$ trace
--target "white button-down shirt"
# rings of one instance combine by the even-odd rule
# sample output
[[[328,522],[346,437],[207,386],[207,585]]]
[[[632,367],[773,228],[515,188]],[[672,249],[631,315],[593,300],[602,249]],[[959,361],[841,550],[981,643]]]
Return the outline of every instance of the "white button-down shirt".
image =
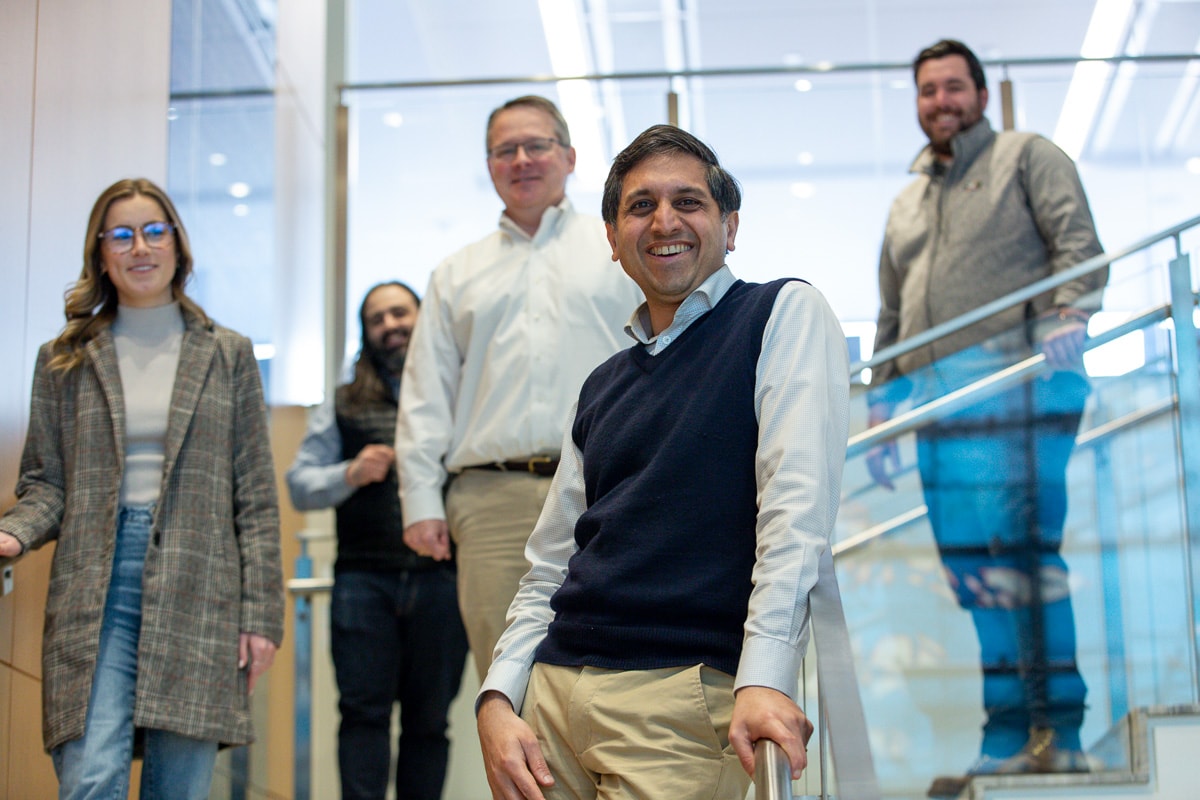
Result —
[[[620,332],[631,311],[644,299],[639,289],[612,258],[603,224],[598,218],[577,214],[566,200],[546,211],[532,238],[504,215],[498,231],[447,258],[432,274],[409,349],[401,386],[396,445],[405,526],[424,519],[444,519],[442,488],[448,474],[469,466],[548,454],[557,456],[570,408],[590,370],[627,344]]]

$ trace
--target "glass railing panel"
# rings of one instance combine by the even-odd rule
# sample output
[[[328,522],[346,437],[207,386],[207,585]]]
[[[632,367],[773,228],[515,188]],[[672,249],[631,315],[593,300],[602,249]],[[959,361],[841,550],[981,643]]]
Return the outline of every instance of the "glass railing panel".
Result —
[[[1089,332],[1096,337],[1133,328],[1087,357],[1091,384],[1076,445],[1066,471],[1067,505],[1061,548],[1074,615],[1076,663],[1088,691],[1081,737],[1085,749],[1097,743],[1126,712],[1139,706],[1195,702],[1182,503],[1171,372],[1170,326],[1159,311],[1131,306],[1167,300],[1162,261],[1150,266],[1140,257],[1114,267],[1101,314],[1093,318]],[[875,761],[885,797],[921,797],[937,776],[961,774],[980,755],[984,678],[980,641],[970,613],[959,605],[936,548],[917,464],[918,432],[906,431],[897,438],[900,466],[891,492],[875,484],[867,465],[869,449],[853,444],[866,425],[866,391],[857,391],[852,406],[852,443],[844,478],[843,504],[837,531],[838,573],[853,641]],[[980,377],[990,381],[998,370],[1020,371],[1019,359],[1000,355],[1028,334],[1023,324],[982,341],[971,349],[913,371],[916,394],[942,404]],[[1003,462],[976,459],[968,469],[985,483],[1007,467]],[[1011,392],[1027,392],[1047,379],[1028,363],[1026,376],[1012,380]],[[999,606],[1014,602],[1002,581],[993,581],[985,595]],[[895,420],[903,425],[906,406],[900,406]],[[944,417],[925,405],[918,412]],[[1014,348],[1021,358],[1033,352]]]

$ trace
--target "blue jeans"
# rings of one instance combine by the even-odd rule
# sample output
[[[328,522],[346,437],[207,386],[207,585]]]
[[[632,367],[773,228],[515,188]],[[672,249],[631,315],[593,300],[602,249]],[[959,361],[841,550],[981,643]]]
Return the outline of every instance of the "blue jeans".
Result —
[[[455,571],[445,567],[422,571],[378,572],[343,570],[336,574],[331,607],[331,646],[339,693],[340,722],[338,752],[343,800],[383,799],[386,794],[391,753],[390,728],[393,703],[400,702],[400,728],[396,774],[396,800],[438,800],[441,795],[449,756],[448,711],[460,685],[468,647],[458,609]]]
[[[99,649],[83,737],[65,743],[52,751],[52,759],[60,783],[59,800],[125,800],[128,793],[135,732],[133,723],[141,614],[143,564],[150,536],[152,508],[122,508],[120,512],[112,574],[104,608]],[[161,730],[145,730],[145,753],[140,789],[141,800],[205,800],[209,794],[218,743],[202,741]]]
[[[1066,471],[1088,390],[1086,379],[1073,373],[1056,373],[1049,380],[1037,379],[969,408],[918,432],[918,461],[929,518],[942,561],[959,604],[971,613],[981,649],[985,722],[981,754],[1001,759],[1014,755],[1026,742],[1030,728],[1053,728],[1059,747],[1078,749],[1087,689],[1077,667],[1074,617],[1069,593],[1067,565],[1060,553],[1067,506]]]

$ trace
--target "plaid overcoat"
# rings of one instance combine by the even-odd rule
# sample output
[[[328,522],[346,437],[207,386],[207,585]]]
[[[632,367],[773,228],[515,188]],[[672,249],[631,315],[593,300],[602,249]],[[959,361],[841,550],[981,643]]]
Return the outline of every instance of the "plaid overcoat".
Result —
[[[253,741],[244,670],[237,669],[239,632],[257,633],[279,643],[282,639],[284,606],[280,557],[278,508],[261,379],[249,339],[229,330],[203,322],[185,311],[185,328],[169,412],[161,493],[154,515],[143,575],[143,619],[139,644],[134,724],[227,744]],[[125,410],[112,333],[106,330],[87,344],[84,362],[67,373],[49,371],[50,345],[41,347],[35,370],[29,427],[17,489],[18,503],[0,522],[27,550],[56,539],[46,610],[43,650],[43,733],[46,750],[83,735],[113,557],[125,444]]]

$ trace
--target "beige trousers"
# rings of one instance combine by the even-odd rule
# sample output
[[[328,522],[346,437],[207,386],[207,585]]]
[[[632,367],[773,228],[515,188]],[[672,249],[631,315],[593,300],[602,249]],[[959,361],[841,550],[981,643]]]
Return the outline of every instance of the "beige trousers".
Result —
[[[526,542],[536,523],[549,491],[551,479],[523,473],[465,470],[452,482],[446,498],[447,524],[457,548],[458,598],[462,618],[480,681],[485,678],[497,642],[505,627],[507,610],[517,590],[520,579],[530,568],[524,554]]]
[[[521,715],[534,729],[556,785],[542,791],[548,800],[743,800],[751,783],[727,738],[734,700],[732,676],[704,666],[624,671],[554,666],[535,663]]]

